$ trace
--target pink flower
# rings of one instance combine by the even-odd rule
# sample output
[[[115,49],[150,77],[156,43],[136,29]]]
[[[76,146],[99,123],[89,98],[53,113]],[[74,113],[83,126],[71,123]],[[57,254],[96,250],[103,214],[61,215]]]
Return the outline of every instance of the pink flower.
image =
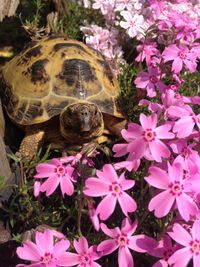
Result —
[[[70,196],[72,195],[74,191],[74,187],[72,181],[74,181],[75,175],[74,169],[70,164],[54,158],[49,162],[51,163],[39,163],[36,168],[37,174],[33,177],[37,179],[42,179],[47,178],[40,186],[39,190],[42,192],[46,192],[46,196],[49,196],[55,191],[59,184],[60,184],[61,189],[63,197],[65,193]],[[39,187],[35,187],[35,189],[38,188]]]
[[[182,138],[188,137],[192,132],[195,125],[200,129],[200,114],[198,115],[195,114],[190,106],[186,105],[184,107],[172,106],[168,108],[167,113],[172,116],[180,118],[179,120],[175,122],[173,129],[173,132],[177,133],[177,137]],[[187,124],[187,128],[186,126]]]
[[[158,162],[162,162],[162,157],[168,158],[170,156],[170,152],[168,148],[164,143],[159,140],[162,139],[172,139],[174,136],[174,134],[169,132],[171,125],[167,124],[156,127],[157,121],[157,115],[155,114],[148,116],[141,114],[140,117],[141,126],[137,124],[133,123],[128,123],[128,129],[122,129],[122,135],[125,140],[128,140],[129,143],[127,147],[127,151],[132,154],[134,159],[139,159],[146,155],[150,153],[153,159]]]
[[[121,11],[125,9],[129,10],[130,11],[134,9],[136,9],[140,7],[141,7],[141,5],[138,1],[134,0],[115,0],[116,11]]]
[[[172,239],[173,239],[178,243],[184,247],[180,249],[175,252],[168,260],[169,264],[173,265],[173,267],[186,267],[191,259],[193,259],[193,266],[196,267],[200,266],[200,221],[198,220],[193,223],[193,225],[191,231],[189,232],[185,229],[179,224],[175,223],[173,227],[172,232],[168,232],[168,233]]]
[[[79,267],[100,267],[102,266],[95,262],[97,260],[101,257],[101,254],[97,252],[96,247],[97,246],[94,246],[88,247],[88,243],[85,237],[81,236],[78,241],[74,240],[73,244],[77,253],[67,252],[66,253],[59,261],[59,263],[61,266],[65,266],[65,267],[77,265]]]
[[[123,172],[118,178],[118,176],[114,168],[111,164],[105,164],[102,171],[97,170],[96,173],[97,177],[91,177],[86,180],[85,185],[86,187],[83,192],[86,195],[93,197],[105,196],[98,205],[96,209],[96,213],[99,214],[101,220],[105,220],[109,218],[109,217],[113,212],[115,208],[117,201],[118,201],[123,213],[128,217],[128,212],[133,212],[136,210],[137,206],[134,200],[124,191],[133,187],[135,183],[133,180],[126,180]]]
[[[127,29],[127,32],[129,36],[133,38],[133,37],[138,36],[144,35],[144,18],[143,16],[136,13],[135,15],[133,12],[127,11],[121,11],[120,13],[125,20],[126,21],[120,21],[120,26],[125,29]]]
[[[152,42],[148,41],[148,42],[141,44],[137,46],[137,50],[139,53],[139,55],[134,59],[138,62],[142,62],[145,59],[148,66],[151,62],[151,57],[154,56],[159,56],[160,54],[159,50],[155,47],[157,47],[157,44],[154,42]]]
[[[109,229],[105,224],[101,223],[101,228],[104,233],[111,238],[107,240],[103,241],[99,244],[97,249],[105,255],[110,254],[117,249],[119,249],[118,254],[118,263],[119,267],[133,267],[134,265],[133,259],[131,253],[129,249],[142,253],[144,253],[152,249],[157,245],[156,241],[151,238],[150,238],[143,234],[132,236],[135,231],[137,227],[137,221],[135,221],[132,225],[128,218],[125,218],[122,222],[121,230],[119,227],[117,227],[113,229]]]
[[[155,89],[159,89],[161,92],[165,90],[168,87],[159,79],[161,79],[161,75],[159,69],[156,67],[148,67],[148,72],[141,72],[138,76],[134,81],[134,84],[135,82],[137,88],[145,89],[147,90],[147,94],[149,97],[153,97],[157,95],[156,94]]]
[[[195,53],[191,52],[190,51],[187,47],[182,46],[178,47],[176,44],[172,44],[165,48],[162,55],[164,60],[164,62],[171,61],[173,61],[172,66],[172,71],[176,72],[174,73],[179,73],[182,69],[184,64],[190,72],[195,72],[197,66]]]
[[[169,258],[173,253],[175,251],[179,248],[177,247],[179,246],[175,245],[173,247],[171,238],[167,235],[165,235],[164,238],[159,241],[157,246],[148,252],[148,254],[152,255],[152,256],[160,258],[160,260],[155,263],[152,267],[168,267],[168,260]]]
[[[176,203],[179,212],[182,218],[187,221],[190,219],[190,216],[194,216],[197,214],[198,210],[197,206],[191,197],[187,194],[188,190],[187,180],[184,180],[183,169],[180,163],[175,163],[171,166],[168,162],[168,173],[160,168],[154,166],[149,168],[150,174],[147,178],[146,176],[145,179],[150,185],[164,191],[152,198],[150,202],[148,207],[150,211],[154,211],[155,216],[159,218],[163,217],[163,216],[167,215],[172,208],[174,203]]]
[[[35,239],[36,244],[31,241],[25,241],[22,246],[23,247],[18,247],[16,252],[17,252],[18,257],[24,260],[32,261],[30,262],[33,264],[27,265],[17,265],[17,267],[23,266],[40,267],[50,267],[61,266],[60,264],[59,266],[59,261],[65,256],[66,252],[70,245],[70,241],[62,239],[56,242],[54,240],[54,235],[55,237],[54,231],[52,231],[48,229],[46,229],[43,233],[41,232],[36,232]]]

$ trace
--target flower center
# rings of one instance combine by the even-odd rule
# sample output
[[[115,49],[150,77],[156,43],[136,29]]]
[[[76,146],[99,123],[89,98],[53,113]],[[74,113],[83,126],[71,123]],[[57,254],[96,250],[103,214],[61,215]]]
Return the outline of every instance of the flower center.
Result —
[[[41,258],[41,261],[44,265],[45,263],[45,266],[51,262],[52,256],[50,253],[46,253],[45,252],[44,257]]]
[[[145,130],[143,134],[145,141],[146,141],[150,142],[155,140],[156,134],[153,130],[152,132],[152,129],[146,129],[146,132]]]
[[[60,165],[56,167],[55,171],[59,176],[63,176],[65,173],[65,168],[61,165]]]
[[[170,184],[169,187],[171,189],[170,193],[173,195],[179,196],[181,195],[184,188],[183,189],[183,185],[181,185],[179,181],[175,181],[175,182]]]
[[[118,182],[114,182],[110,185],[109,190],[110,191],[111,191],[114,196],[119,195],[120,195],[122,190],[120,189],[122,189],[120,184],[116,183]]]
[[[178,54],[178,55],[181,59],[185,59],[186,57],[185,53],[182,51],[181,50]]]
[[[158,82],[158,78],[154,75],[151,75],[153,76],[149,76],[151,77],[149,78],[152,83],[154,83],[154,84]]]
[[[190,246],[192,246],[190,248],[191,252],[195,254],[195,255],[199,255],[200,251],[200,241],[196,239],[196,240],[190,242]]]
[[[91,255],[89,254],[83,254],[85,255],[81,255],[80,258],[80,263],[81,261],[80,266],[85,267],[89,265],[87,264],[91,264]]]
[[[163,255],[165,260],[167,261],[172,254],[173,253],[172,249],[168,249],[164,251]]]
[[[122,234],[119,236],[118,235],[117,241],[120,247],[124,247],[129,244],[129,240],[126,235]]]

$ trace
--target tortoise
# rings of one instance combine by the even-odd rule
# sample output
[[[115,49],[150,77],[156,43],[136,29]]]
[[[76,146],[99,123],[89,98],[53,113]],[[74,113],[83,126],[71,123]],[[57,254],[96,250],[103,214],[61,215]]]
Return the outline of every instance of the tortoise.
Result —
[[[54,148],[64,149],[69,145],[77,145],[83,148],[85,144],[90,144],[94,142],[100,143],[106,140],[105,136],[111,134],[111,135],[120,136],[121,129],[125,126],[125,119],[120,106],[120,91],[119,84],[108,63],[101,53],[89,47],[85,44],[79,41],[70,39],[66,36],[52,35],[33,43],[10,61],[3,66],[1,73],[1,84],[0,89],[2,101],[6,111],[11,120],[25,130],[25,136],[20,145],[19,152],[21,155],[31,159],[37,152],[42,143],[51,143]]]

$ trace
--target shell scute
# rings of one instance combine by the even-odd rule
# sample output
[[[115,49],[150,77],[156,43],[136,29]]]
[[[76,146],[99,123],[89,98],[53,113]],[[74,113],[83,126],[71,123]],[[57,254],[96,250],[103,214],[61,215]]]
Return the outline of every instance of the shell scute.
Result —
[[[52,36],[43,39],[32,45],[15,57],[2,68],[2,81],[3,86],[0,90],[3,97],[3,101],[9,115],[13,120],[22,125],[29,125],[44,122],[55,116],[59,115],[63,108],[73,103],[78,103],[82,101],[87,102],[95,103],[101,111],[117,117],[123,117],[116,104],[116,100],[119,96],[120,91],[118,82],[113,73],[109,65],[101,54],[95,50],[78,41],[69,39],[64,36]]]

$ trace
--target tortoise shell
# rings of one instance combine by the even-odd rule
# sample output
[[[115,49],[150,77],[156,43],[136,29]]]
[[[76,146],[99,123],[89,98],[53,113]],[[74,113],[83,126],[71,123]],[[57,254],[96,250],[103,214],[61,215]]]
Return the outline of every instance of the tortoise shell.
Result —
[[[73,103],[86,102],[93,103],[97,105],[101,112],[112,115],[116,117],[123,118],[119,108],[118,102],[120,90],[118,82],[113,73],[109,65],[101,54],[95,50],[78,41],[69,39],[64,36],[52,36],[43,39],[33,44],[23,51],[4,66],[2,70],[2,81],[1,90],[3,102],[8,114],[17,124],[24,125],[28,125],[40,123],[47,121],[54,116],[59,115],[63,108]]]

